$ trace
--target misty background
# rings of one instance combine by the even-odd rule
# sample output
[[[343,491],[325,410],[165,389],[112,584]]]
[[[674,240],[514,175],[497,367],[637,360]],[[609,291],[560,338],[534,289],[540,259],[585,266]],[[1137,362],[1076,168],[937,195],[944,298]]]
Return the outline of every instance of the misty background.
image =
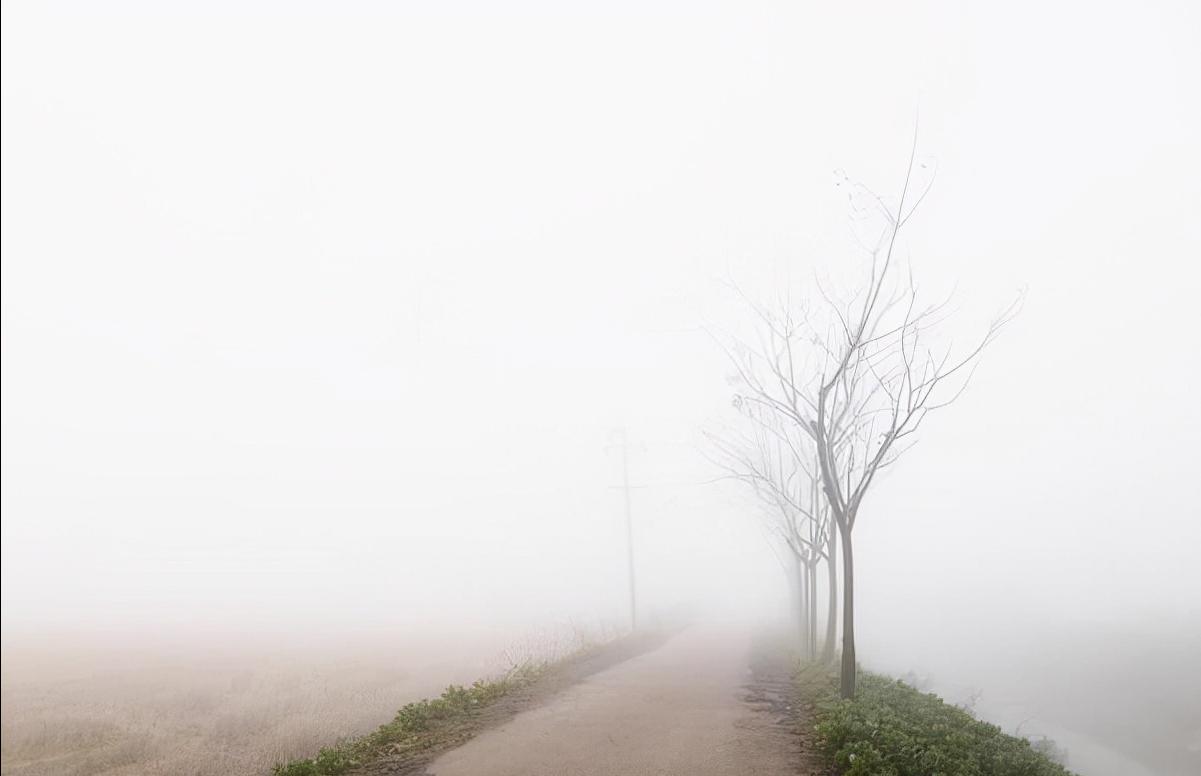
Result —
[[[9,3],[3,13],[3,603],[5,647],[41,639],[256,638],[344,639],[355,633],[622,621],[625,603],[624,530],[615,428],[628,431],[640,600],[649,608],[771,613],[784,604],[779,573],[748,497],[716,478],[699,431],[729,413],[728,364],[709,333],[738,327],[748,314],[728,283],[764,297],[858,267],[839,170],[887,195],[900,188],[914,127],[939,176],[903,246],[925,287],[956,291],[956,330],[967,340],[1022,287],[1026,307],[990,351],[961,402],[925,427],[922,440],[875,491],[857,536],[860,656],[865,664],[981,691],[980,710],[1050,718],[1064,728],[1103,737],[1155,772],[1182,772],[1200,759],[1201,513],[1195,468],[1201,425],[1196,299],[1201,289],[1201,13],[1194,3],[1012,3],[988,10],[955,4],[613,3],[591,10],[549,4],[211,3],[189,8],[146,3]]]

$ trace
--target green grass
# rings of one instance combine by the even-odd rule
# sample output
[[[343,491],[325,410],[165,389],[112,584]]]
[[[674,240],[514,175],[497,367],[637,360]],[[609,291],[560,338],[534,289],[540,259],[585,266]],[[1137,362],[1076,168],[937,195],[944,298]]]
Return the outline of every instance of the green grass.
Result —
[[[445,740],[448,733],[468,721],[482,710],[514,690],[529,685],[547,669],[548,663],[526,664],[497,679],[477,681],[469,687],[452,685],[439,697],[410,703],[399,710],[394,719],[370,734],[321,749],[316,756],[276,765],[273,770],[274,776],[335,776],[390,754],[406,754],[430,748]]]
[[[860,671],[856,696],[852,701],[838,698],[833,681],[822,669],[804,668],[798,675],[798,684],[803,695],[813,701],[819,747],[829,766],[845,776],[1071,776],[1070,772],[1035,748],[1028,740],[1006,734],[997,726],[975,719],[969,712],[946,703],[935,694],[923,693],[899,681]]]

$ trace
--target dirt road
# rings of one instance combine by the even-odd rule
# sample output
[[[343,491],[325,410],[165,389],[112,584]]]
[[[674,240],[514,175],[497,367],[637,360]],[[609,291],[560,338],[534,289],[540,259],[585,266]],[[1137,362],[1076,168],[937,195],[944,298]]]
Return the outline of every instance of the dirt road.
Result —
[[[560,692],[543,705],[530,710],[444,754],[429,765],[428,772],[437,776],[654,776],[670,774],[693,776],[749,776],[755,774],[798,774],[803,772],[798,745],[786,716],[783,694],[771,687],[772,678],[751,672],[750,641],[745,632],[693,627],[678,634],[656,650],[618,664]]]

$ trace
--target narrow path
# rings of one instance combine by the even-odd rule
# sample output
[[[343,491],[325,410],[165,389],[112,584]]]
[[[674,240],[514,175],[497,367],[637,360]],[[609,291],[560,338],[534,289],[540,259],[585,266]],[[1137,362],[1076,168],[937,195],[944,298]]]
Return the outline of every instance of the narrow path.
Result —
[[[764,702],[764,693],[751,670],[750,640],[745,632],[693,627],[676,635],[660,648],[600,672],[552,697],[546,704],[530,710],[444,754],[428,766],[428,773],[438,776],[651,776],[678,774],[682,776],[751,776],[755,774],[801,774],[799,744],[778,703]]]

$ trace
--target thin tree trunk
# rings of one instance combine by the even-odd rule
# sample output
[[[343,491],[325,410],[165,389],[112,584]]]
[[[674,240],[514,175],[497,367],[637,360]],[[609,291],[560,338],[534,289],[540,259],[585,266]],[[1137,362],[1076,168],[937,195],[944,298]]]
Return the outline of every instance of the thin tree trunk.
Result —
[[[808,565],[808,607],[809,619],[808,623],[809,631],[809,659],[816,659],[817,655],[817,598],[816,583],[817,577],[816,560]]]
[[[854,697],[856,686],[856,660],[854,634],[854,573],[852,543],[849,531],[843,529],[840,523],[843,543],[842,553],[844,582],[843,587],[843,625],[840,688],[841,698],[848,699]]]
[[[796,572],[796,561],[795,556],[790,556],[792,560],[792,568],[784,568],[784,574],[787,581],[789,593],[786,609],[788,626],[799,636],[800,632],[800,601],[799,578]]]
[[[803,637],[803,624],[801,612],[802,600],[802,591],[800,585],[799,561],[795,555],[790,555],[791,563],[791,568],[788,573],[791,595],[789,603],[789,616],[788,621],[794,630],[798,643]]]
[[[799,628],[798,632],[802,657],[807,657],[808,641],[808,592],[806,588],[806,575],[805,568],[800,559],[796,557],[795,566],[798,595],[798,612]]]
[[[832,661],[835,645],[837,626],[838,601],[837,590],[837,529],[831,524],[827,539],[827,611],[825,641],[822,654],[822,661],[827,664]]]

